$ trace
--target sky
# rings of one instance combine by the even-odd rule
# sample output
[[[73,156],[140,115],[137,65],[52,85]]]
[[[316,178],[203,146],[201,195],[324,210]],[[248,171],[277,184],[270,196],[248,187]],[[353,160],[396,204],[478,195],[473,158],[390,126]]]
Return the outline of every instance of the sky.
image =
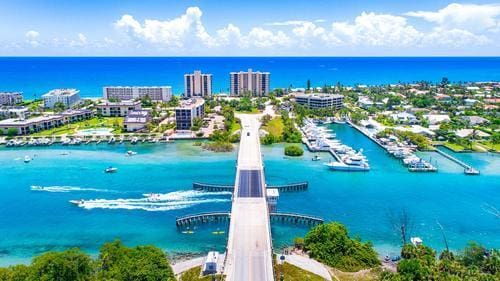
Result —
[[[214,0],[85,0],[0,0],[0,56],[500,56],[500,2],[482,1],[454,2],[435,0],[406,1],[398,0],[375,0],[369,1],[349,0],[309,0],[305,1],[277,0],[230,1]]]

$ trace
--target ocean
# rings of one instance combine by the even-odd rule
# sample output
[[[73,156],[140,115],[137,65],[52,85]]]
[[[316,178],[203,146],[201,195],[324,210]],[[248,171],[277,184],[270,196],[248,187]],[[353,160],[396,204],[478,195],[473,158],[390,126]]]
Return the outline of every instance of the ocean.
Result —
[[[183,215],[212,211],[230,211],[231,198],[228,193],[207,194],[192,190],[192,181],[226,184],[232,184],[235,176],[236,149],[228,153],[217,153],[205,151],[190,141],[178,141],[170,144],[116,144],[84,145],[76,147],[58,146],[30,148],[0,148],[0,193],[0,266],[30,261],[33,256],[51,250],[61,250],[78,247],[91,254],[96,254],[104,242],[120,239],[127,245],[154,244],[171,254],[187,252],[204,252],[214,249],[223,251],[227,242],[227,224],[209,224],[197,227],[192,234],[184,234],[175,227],[175,218]],[[398,234],[393,228],[390,214],[407,210],[412,221],[411,235],[422,237],[425,244],[438,249],[445,248],[439,224],[442,225],[450,247],[455,250],[461,249],[470,241],[477,241],[488,247],[500,248],[500,222],[494,211],[500,209],[500,155],[485,153],[463,153],[454,155],[481,170],[481,176],[465,176],[461,167],[435,153],[422,153],[423,158],[437,160],[438,173],[410,173],[400,163],[363,135],[348,125],[331,125],[340,140],[356,149],[363,148],[372,168],[368,173],[333,172],[328,170],[322,163],[332,157],[322,153],[322,161],[311,161],[313,154],[306,152],[303,157],[293,158],[284,157],[282,143],[262,147],[267,184],[283,184],[288,182],[309,181],[309,190],[302,192],[281,193],[278,203],[278,211],[300,213],[322,217],[327,221],[339,221],[349,228],[351,235],[371,241],[381,255],[399,252],[400,244]],[[294,238],[308,232],[306,227],[272,223],[273,244],[275,249],[292,244]],[[149,193],[160,193],[163,201],[159,203],[146,203],[143,195]],[[72,205],[69,200],[90,200],[83,208]],[[110,165],[120,169],[114,174],[107,174],[102,171]],[[138,151],[137,156],[125,157],[126,150]],[[34,159],[26,165],[22,160],[26,154]],[[32,186],[42,186],[43,191],[32,190]],[[226,231],[221,235],[214,235],[213,231]]]
[[[78,88],[82,97],[102,97],[102,86],[133,85],[153,86],[158,85],[171,85],[175,94],[180,94],[184,92],[183,75],[198,70],[213,74],[213,90],[216,93],[229,91],[229,72],[251,69],[271,72],[271,88],[282,87],[305,87],[309,78],[313,86],[333,85],[339,82],[345,85],[367,84],[374,85],[402,82],[427,81],[437,82],[446,77],[455,82],[462,81],[500,81],[500,57],[354,57],[350,58],[330,57],[0,57],[0,91],[23,91],[25,99],[36,98],[54,88]]]

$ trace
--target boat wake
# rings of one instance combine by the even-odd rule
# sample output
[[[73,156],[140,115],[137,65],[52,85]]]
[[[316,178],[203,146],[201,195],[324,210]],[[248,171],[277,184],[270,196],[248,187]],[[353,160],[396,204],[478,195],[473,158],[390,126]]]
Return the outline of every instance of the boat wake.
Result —
[[[115,193],[118,191],[103,189],[89,188],[85,188],[73,186],[38,186],[34,185],[30,187],[32,191],[36,191],[51,192],[58,193],[79,192],[89,191],[93,192],[100,192]]]
[[[133,210],[156,211],[167,211],[188,208],[199,204],[227,202],[231,200],[226,197],[232,193],[228,192],[216,192],[186,191],[178,191],[164,194],[143,194],[144,198],[118,199],[99,199],[75,201],[70,201],[80,207],[86,209],[118,209]]]

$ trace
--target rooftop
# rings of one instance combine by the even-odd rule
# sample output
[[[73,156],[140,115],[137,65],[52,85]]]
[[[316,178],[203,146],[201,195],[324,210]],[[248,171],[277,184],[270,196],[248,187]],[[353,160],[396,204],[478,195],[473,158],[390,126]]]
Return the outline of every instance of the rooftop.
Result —
[[[193,98],[186,100],[182,100],[180,106],[178,107],[175,108],[177,109],[183,109],[194,108],[203,105],[205,101],[201,98]]]
[[[73,95],[79,93],[79,90],[75,89],[54,89],[50,91],[43,95],[42,96],[42,97],[51,96],[58,96]]]

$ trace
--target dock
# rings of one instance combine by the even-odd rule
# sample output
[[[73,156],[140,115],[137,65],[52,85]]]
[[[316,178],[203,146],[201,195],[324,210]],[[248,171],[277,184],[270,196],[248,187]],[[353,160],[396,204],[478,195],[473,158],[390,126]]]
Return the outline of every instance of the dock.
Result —
[[[441,155],[450,160],[463,167],[464,169],[464,174],[469,175],[479,175],[480,173],[480,171],[476,169],[462,161],[439,149],[436,149],[436,152]]]
[[[179,228],[185,227],[189,227],[200,224],[210,223],[214,223],[229,222],[232,215],[228,212],[208,212],[206,213],[192,214],[176,218],[176,226]],[[323,219],[318,217],[301,214],[291,213],[287,213],[273,212],[269,214],[271,222],[277,222],[293,224],[310,226],[314,226],[325,223]]]

